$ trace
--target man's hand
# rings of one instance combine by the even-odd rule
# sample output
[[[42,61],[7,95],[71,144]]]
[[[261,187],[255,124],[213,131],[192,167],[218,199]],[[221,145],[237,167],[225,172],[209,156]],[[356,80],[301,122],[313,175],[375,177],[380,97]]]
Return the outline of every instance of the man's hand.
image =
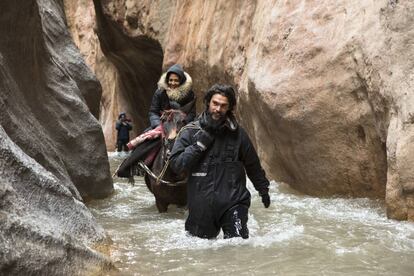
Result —
[[[270,197],[268,193],[265,193],[260,195],[262,200],[262,202],[265,208],[268,208],[270,205]]]
[[[197,145],[202,149],[200,150],[204,151],[212,144],[214,140],[214,136],[213,136],[208,132],[202,129],[203,130],[200,130],[197,140]]]
[[[201,148],[202,151],[205,151],[213,142],[215,138],[215,135],[220,126],[222,125],[223,121],[215,120],[212,118],[210,114],[206,113],[205,113],[200,121],[200,125],[202,128],[199,133],[197,141],[197,145]]]

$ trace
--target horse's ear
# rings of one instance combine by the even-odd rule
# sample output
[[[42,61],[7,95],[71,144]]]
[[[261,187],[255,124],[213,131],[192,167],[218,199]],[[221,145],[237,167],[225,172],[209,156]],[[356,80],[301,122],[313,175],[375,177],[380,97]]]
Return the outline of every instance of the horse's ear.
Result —
[[[180,113],[180,119],[181,121],[185,121],[188,115],[187,113],[181,112]]]
[[[170,110],[165,110],[161,112],[160,120],[163,121],[165,121],[168,117],[169,112],[168,111]]]
[[[180,110],[173,110],[175,111],[171,113],[171,120],[176,124],[185,120],[187,116],[187,114]]]

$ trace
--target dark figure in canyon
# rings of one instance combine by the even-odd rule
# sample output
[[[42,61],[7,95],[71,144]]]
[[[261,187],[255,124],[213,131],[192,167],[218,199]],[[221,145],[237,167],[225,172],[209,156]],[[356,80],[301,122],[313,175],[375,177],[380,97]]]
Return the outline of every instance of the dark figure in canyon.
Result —
[[[123,151],[128,151],[127,143],[129,142],[130,136],[129,138],[129,133],[132,129],[131,121],[126,117],[126,113],[125,112],[121,112],[116,123],[115,127],[117,131],[117,151],[119,152],[125,150]]]
[[[209,89],[204,98],[205,110],[197,120],[187,125],[180,133],[173,147],[170,159],[172,169],[179,174],[184,172],[188,173],[187,190],[187,201],[189,212],[185,225],[185,230],[192,235],[204,238],[216,238],[222,228],[224,234],[224,238],[241,237],[245,239],[249,237],[247,222],[251,196],[246,186],[246,172],[261,197],[265,208],[269,208],[270,200],[268,192],[269,182],[261,166],[260,161],[250,139],[244,129],[238,125],[233,113],[236,102],[235,92],[231,86],[216,84]]]
[[[149,112],[149,117],[151,128],[153,129],[160,125],[160,118],[163,111],[171,109],[180,110],[187,114],[186,121],[190,122],[194,120],[196,112],[195,95],[192,89],[192,80],[189,74],[185,72],[179,64],[175,64],[168,69],[167,72],[162,75],[158,83],[158,87],[153,96]]]

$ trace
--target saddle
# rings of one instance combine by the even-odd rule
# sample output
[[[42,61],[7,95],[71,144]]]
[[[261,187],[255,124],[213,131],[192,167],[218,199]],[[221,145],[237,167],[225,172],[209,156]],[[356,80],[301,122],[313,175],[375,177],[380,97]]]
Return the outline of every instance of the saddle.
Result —
[[[153,139],[144,141],[135,148],[132,152],[129,157],[124,160],[115,172],[116,176],[124,178],[129,178],[133,176],[136,169],[135,165],[140,161],[144,160],[144,163],[148,166],[150,166],[154,160],[161,146],[162,141],[161,136]]]

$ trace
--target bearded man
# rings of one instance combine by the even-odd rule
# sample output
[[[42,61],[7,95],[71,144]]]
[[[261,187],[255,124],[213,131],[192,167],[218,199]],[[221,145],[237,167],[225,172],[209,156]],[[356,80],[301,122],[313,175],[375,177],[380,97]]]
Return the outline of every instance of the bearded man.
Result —
[[[236,98],[234,90],[231,86],[215,84],[209,89],[204,97],[205,111],[199,116],[197,120],[187,125],[180,133],[171,152],[170,161],[171,167],[178,173],[188,173],[187,200],[189,214],[185,224],[186,231],[192,235],[202,238],[215,238],[223,230],[224,238],[241,237],[246,239],[250,236],[247,225],[251,196],[246,186],[246,173],[261,197],[265,208],[270,206],[269,188],[269,182],[261,165],[257,154],[250,139],[245,131],[237,122],[233,113],[236,103]]]

